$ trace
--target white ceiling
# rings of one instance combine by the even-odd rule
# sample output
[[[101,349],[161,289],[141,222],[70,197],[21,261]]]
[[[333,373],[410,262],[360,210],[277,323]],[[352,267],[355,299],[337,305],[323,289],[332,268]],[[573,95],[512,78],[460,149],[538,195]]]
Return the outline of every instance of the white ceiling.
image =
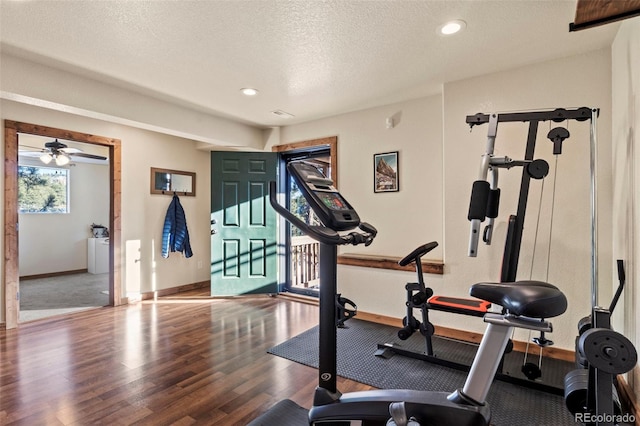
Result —
[[[195,109],[261,127],[286,125],[438,93],[443,83],[599,49],[610,45],[620,24],[616,23],[578,32],[569,32],[568,28],[575,16],[576,0],[468,0],[380,1],[348,0],[312,1],[248,0],[153,1],[119,0],[91,1],[18,1],[0,0],[0,38],[4,52],[41,62]],[[461,19],[467,22],[467,29],[457,36],[443,37],[436,33],[437,27],[449,19]],[[240,95],[239,88],[254,87],[260,91],[258,96],[250,98]],[[287,120],[273,114],[273,110],[283,110],[296,116]],[[568,79],[572,76],[548,76]]]

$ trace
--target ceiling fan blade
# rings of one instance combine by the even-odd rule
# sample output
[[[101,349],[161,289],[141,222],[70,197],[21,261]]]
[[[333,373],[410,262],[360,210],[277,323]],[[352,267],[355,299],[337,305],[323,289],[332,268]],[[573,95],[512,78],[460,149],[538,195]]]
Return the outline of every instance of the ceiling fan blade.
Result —
[[[19,156],[24,157],[29,157],[38,158],[43,155],[43,152],[41,151],[21,150],[19,150]]]
[[[71,147],[64,147],[66,148],[62,148],[58,149],[58,151],[63,152],[67,154],[73,154],[80,153],[84,152],[80,149]]]
[[[81,157],[99,160],[107,160],[107,157],[102,156],[98,155],[89,154],[81,152],[77,152],[79,153],[69,153],[70,156],[75,157]]]
[[[28,151],[21,148],[27,148],[30,150],[41,152],[43,152],[43,148],[41,147],[37,147],[26,145],[19,145],[19,151],[22,152],[26,152]]]

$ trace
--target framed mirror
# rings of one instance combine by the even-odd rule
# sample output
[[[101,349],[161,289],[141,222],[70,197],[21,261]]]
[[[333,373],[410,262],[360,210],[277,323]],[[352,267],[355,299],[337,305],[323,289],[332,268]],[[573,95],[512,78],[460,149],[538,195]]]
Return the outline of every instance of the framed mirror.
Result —
[[[150,192],[152,194],[159,194],[172,195],[175,193],[179,195],[190,196],[195,196],[196,182],[196,174],[192,172],[155,168],[151,167]]]

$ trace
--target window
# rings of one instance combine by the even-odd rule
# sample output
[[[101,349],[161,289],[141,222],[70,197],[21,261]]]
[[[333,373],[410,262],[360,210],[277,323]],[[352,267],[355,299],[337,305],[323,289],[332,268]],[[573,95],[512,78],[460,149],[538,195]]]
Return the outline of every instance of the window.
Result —
[[[19,165],[18,168],[18,203],[19,213],[69,213],[69,169],[34,166]]]

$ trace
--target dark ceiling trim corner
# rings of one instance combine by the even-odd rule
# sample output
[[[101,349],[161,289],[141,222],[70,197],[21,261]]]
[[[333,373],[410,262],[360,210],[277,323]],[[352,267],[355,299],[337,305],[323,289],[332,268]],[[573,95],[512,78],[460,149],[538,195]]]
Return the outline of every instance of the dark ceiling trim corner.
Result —
[[[609,0],[578,0],[574,22],[569,24],[569,31],[572,32],[599,26],[634,17],[640,15],[640,0],[613,1]]]
[[[578,24],[572,23],[569,24],[569,31],[573,32],[590,28],[607,24],[621,20],[634,17],[636,16],[640,16],[640,9],[632,11],[626,12],[622,14],[610,17],[582,23]]]

